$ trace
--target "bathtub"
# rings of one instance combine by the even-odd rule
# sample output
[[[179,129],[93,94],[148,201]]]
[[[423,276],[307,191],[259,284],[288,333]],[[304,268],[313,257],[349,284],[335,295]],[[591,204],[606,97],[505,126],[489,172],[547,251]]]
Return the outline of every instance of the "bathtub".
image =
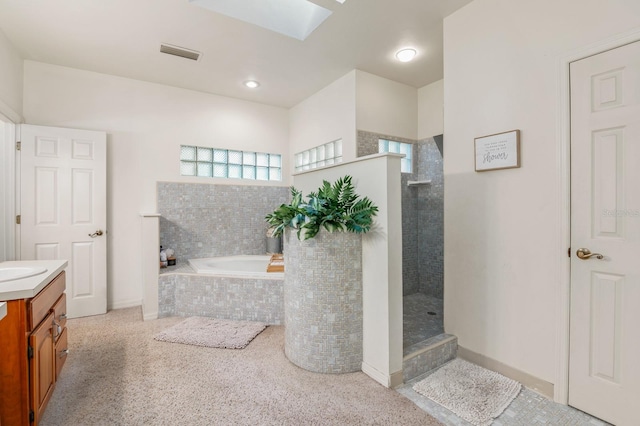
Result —
[[[274,279],[283,279],[284,273],[266,272],[270,257],[269,255],[237,255],[233,256],[193,259],[189,259],[188,262],[192,269],[198,274],[239,277],[244,277]]]
[[[267,273],[266,269],[270,256],[251,256],[241,255],[235,256],[193,259],[188,260],[189,268],[179,268],[161,273],[158,280],[159,301],[158,306],[158,317],[175,316],[197,316],[248,321],[257,321],[275,325],[284,323],[284,273]]]

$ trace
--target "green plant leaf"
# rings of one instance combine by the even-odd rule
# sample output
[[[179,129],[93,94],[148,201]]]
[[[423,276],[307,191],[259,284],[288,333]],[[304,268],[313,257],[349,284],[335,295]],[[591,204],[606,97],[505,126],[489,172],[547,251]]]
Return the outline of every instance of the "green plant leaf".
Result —
[[[378,207],[367,197],[361,198],[356,194],[351,175],[347,175],[337,180],[332,184],[325,180],[322,185],[317,191],[309,193],[307,200],[303,200],[301,192],[291,186],[291,193],[292,200],[290,204],[283,204],[264,218],[273,230],[273,235],[277,236],[282,234],[286,228],[296,229],[298,238],[307,239],[315,237],[322,227],[329,232],[347,232],[363,233],[368,232],[378,211]]]

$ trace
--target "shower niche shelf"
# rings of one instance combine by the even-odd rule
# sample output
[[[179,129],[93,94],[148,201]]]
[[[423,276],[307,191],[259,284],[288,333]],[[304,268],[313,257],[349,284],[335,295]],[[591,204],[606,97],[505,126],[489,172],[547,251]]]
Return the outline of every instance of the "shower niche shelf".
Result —
[[[414,180],[410,180],[406,182],[408,186],[414,186],[427,185],[431,184],[431,180],[420,180],[412,181]]]

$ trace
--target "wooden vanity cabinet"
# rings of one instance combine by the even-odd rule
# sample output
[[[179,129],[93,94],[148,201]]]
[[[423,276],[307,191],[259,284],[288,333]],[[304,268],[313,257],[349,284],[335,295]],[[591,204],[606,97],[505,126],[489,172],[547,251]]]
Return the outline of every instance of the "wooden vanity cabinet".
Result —
[[[7,301],[7,315],[0,323],[0,424],[11,425],[37,425],[52,395],[67,353],[65,275],[64,270],[33,298]]]

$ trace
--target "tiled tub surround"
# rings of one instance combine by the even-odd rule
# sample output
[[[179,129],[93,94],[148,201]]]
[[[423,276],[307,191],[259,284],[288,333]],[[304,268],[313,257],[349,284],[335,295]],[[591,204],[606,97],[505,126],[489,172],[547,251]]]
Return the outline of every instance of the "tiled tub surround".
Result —
[[[159,288],[159,310],[158,317],[177,316],[200,316],[224,319],[255,321],[276,325],[283,324],[284,317],[283,278],[271,279],[240,277],[221,276],[197,274],[188,265],[183,264],[161,270],[158,282]]]
[[[402,186],[403,278],[403,296],[420,292],[436,298],[443,298],[443,273],[444,261],[443,254],[444,234],[443,211],[444,185],[442,156],[434,138],[430,138],[418,141],[409,139],[359,130],[357,144],[357,157],[378,153],[378,139],[384,139],[413,144],[413,173],[402,173]],[[430,183],[409,186],[407,181],[430,181]]]
[[[161,215],[160,222],[160,243],[163,247],[174,249],[178,264],[184,263],[188,258],[203,258],[220,256],[266,254],[266,234],[267,226],[264,217],[289,199],[289,187],[230,185],[158,182],[157,187],[158,211]]]
[[[285,318],[285,353],[290,361],[302,368],[318,373],[347,373],[361,370],[363,356],[362,241],[361,235],[349,233],[329,233],[322,229],[314,239],[299,241],[295,233],[289,232],[285,235],[285,278],[284,282]]]

